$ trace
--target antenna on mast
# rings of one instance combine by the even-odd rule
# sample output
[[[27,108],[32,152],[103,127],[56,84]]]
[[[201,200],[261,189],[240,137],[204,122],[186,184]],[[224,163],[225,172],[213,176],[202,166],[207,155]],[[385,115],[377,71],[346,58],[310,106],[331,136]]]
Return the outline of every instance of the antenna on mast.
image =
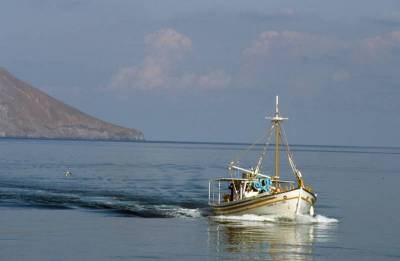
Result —
[[[288,118],[282,117],[279,116],[279,97],[277,94],[276,99],[275,109],[275,113],[274,117],[266,117],[266,119],[272,120],[270,121],[274,124],[284,120],[288,120]]]

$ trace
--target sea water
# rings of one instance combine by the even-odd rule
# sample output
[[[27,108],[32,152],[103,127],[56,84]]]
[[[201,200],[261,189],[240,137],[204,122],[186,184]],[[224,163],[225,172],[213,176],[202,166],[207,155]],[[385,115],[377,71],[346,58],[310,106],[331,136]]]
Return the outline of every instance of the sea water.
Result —
[[[0,143],[0,260],[28,260],[32,261],[61,260],[303,260],[394,260],[400,258],[400,206],[398,192],[400,181],[400,148],[316,146],[291,146],[297,165],[302,171],[306,184],[311,184],[318,197],[316,205],[316,217],[300,216],[295,219],[276,216],[260,216],[248,215],[228,217],[211,215],[208,206],[208,179],[227,175],[226,164],[247,146],[236,144],[152,143],[67,141],[23,140],[3,139]],[[256,159],[262,148],[258,148],[250,158]]]

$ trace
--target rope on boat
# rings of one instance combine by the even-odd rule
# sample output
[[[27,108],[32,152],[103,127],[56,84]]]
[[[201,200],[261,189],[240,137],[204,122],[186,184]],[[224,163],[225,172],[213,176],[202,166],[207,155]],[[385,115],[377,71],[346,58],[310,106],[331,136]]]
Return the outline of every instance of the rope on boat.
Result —
[[[239,153],[234,157],[234,161],[231,162],[232,165],[234,162],[238,162],[238,160],[244,156],[249,153],[250,149],[251,150],[265,138],[265,135],[263,135],[263,136],[259,138],[249,146],[246,150]],[[261,155],[257,165],[258,170],[261,168],[262,162],[267,152],[267,148],[269,145],[270,140],[272,136],[272,131],[274,128],[273,124],[269,130],[268,130],[267,134],[268,138],[266,139],[266,143],[265,143],[263,152]],[[234,190],[236,197],[238,194],[235,183],[233,180],[234,178],[232,174],[232,172],[229,172],[231,177]]]
[[[281,134],[280,135],[280,137],[282,141],[286,146],[286,151],[288,155],[288,158],[289,164],[293,172],[293,174],[296,178],[298,182],[299,187],[301,187],[304,185],[303,182],[300,171],[297,168],[294,162],[293,155],[291,151],[290,150],[289,145],[287,141],[285,131],[282,126],[281,128],[280,126],[281,131],[280,133],[283,133],[283,138]],[[283,140],[284,139],[286,140]]]
[[[272,135],[274,127],[274,125],[273,124],[267,133],[267,138],[266,142],[264,146],[264,149],[257,163],[255,173],[258,173],[262,166],[263,161],[266,157],[268,149]]]
[[[282,142],[285,146],[284,146],[288,155],[289,164],[291,167],[294,174],[297,169],[297,167],[295,165],[292,152],[290,150],[287,139],[286,138],[286,134],[284,128],[282,126],[278,126],[280,127],[280,131],[279,135]]]
[[[242,151],[235,156],[233,161],[231,162],[239,162],[237,161],[249,152],[249,151],[263,140],[265,136],[263,134],[263,136],[259,138],[249,146],[246,150]]]

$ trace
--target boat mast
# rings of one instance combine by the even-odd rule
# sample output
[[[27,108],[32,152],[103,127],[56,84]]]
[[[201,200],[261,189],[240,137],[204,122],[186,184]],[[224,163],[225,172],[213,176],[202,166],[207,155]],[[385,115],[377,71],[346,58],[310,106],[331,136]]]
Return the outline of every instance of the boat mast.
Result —
[[[279,137],[279,121],[275,121],[274,123],[275,131],[275,179],[277,180],[279,177]],[[279,117],[279,99],[277,95],[276,98],[275,115],[274,119],[275,118]]]
[[[270,119],[275,129],[275,175],[274,179],[277,180],[279,179],[279,128],[280,122],[284,120],[286,120],[289,118],[284,118],[279,116],[279,98],[280,97],[276,96],[275,113],[274,117],[267,117],[267,119]]]

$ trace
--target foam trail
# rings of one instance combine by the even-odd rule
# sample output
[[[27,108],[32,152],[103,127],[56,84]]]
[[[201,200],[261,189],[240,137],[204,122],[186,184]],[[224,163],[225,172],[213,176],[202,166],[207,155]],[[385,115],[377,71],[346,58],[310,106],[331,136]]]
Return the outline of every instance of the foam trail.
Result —
[[[312,224],[323,224],[338,223],[339,221],[339,220],[334,218],[321,215],[318,214],[314,216],[304,215],[300,215],[296,217],[296,219],[299,223]]]
[[[55,193],[50,191],[34,189],[17,189],[5,189],[0,191],[0,203],[5,203],[23,206],[27,206],[45,208],[45,207],[54,209],[59,208],[66,209],[81,208],[103,210],[125,216],[133,216],[147,218],[197,218],[202,216],[201,211],[198,204],[196,205],[185,203],[173,202],[165,204],[153,204],[157,199],[151,198],[138,198],[136,201],[134,195],[128,200],[125,198],[107,195],[103,193],[87,196],[79,194],[69,193]],[[162,202],[163,200],[158,200]]]
[[[287,216],[271,215],[260,215],[244,214],[246,215],[232,216],[212,216],[211,218],[216,220],[223,221],[245,221],[262,222],[277,223],[300,224],[324,224],[335,223],[339,222],[337,219],[328,217],[321,215],[312,216],[306,215],[298,215],[294,217]]]
[[[174,205],[155,205],[151,207],[155,210],[154,211],[163,215],[166,217],[175,218],[197,218],[201,216],[201,213],[199,209],[195,208],[196,209],[186,208]]]
[[[166,209],[164,205],[164,209],[159,209],[162,210],[169,215],[173,217],[180,218],[197,218],[201,217],[201,213],[199,209],[192,209],[180,207],[174,206],[176,207],[169,206],[165,206],[167,207]]]

